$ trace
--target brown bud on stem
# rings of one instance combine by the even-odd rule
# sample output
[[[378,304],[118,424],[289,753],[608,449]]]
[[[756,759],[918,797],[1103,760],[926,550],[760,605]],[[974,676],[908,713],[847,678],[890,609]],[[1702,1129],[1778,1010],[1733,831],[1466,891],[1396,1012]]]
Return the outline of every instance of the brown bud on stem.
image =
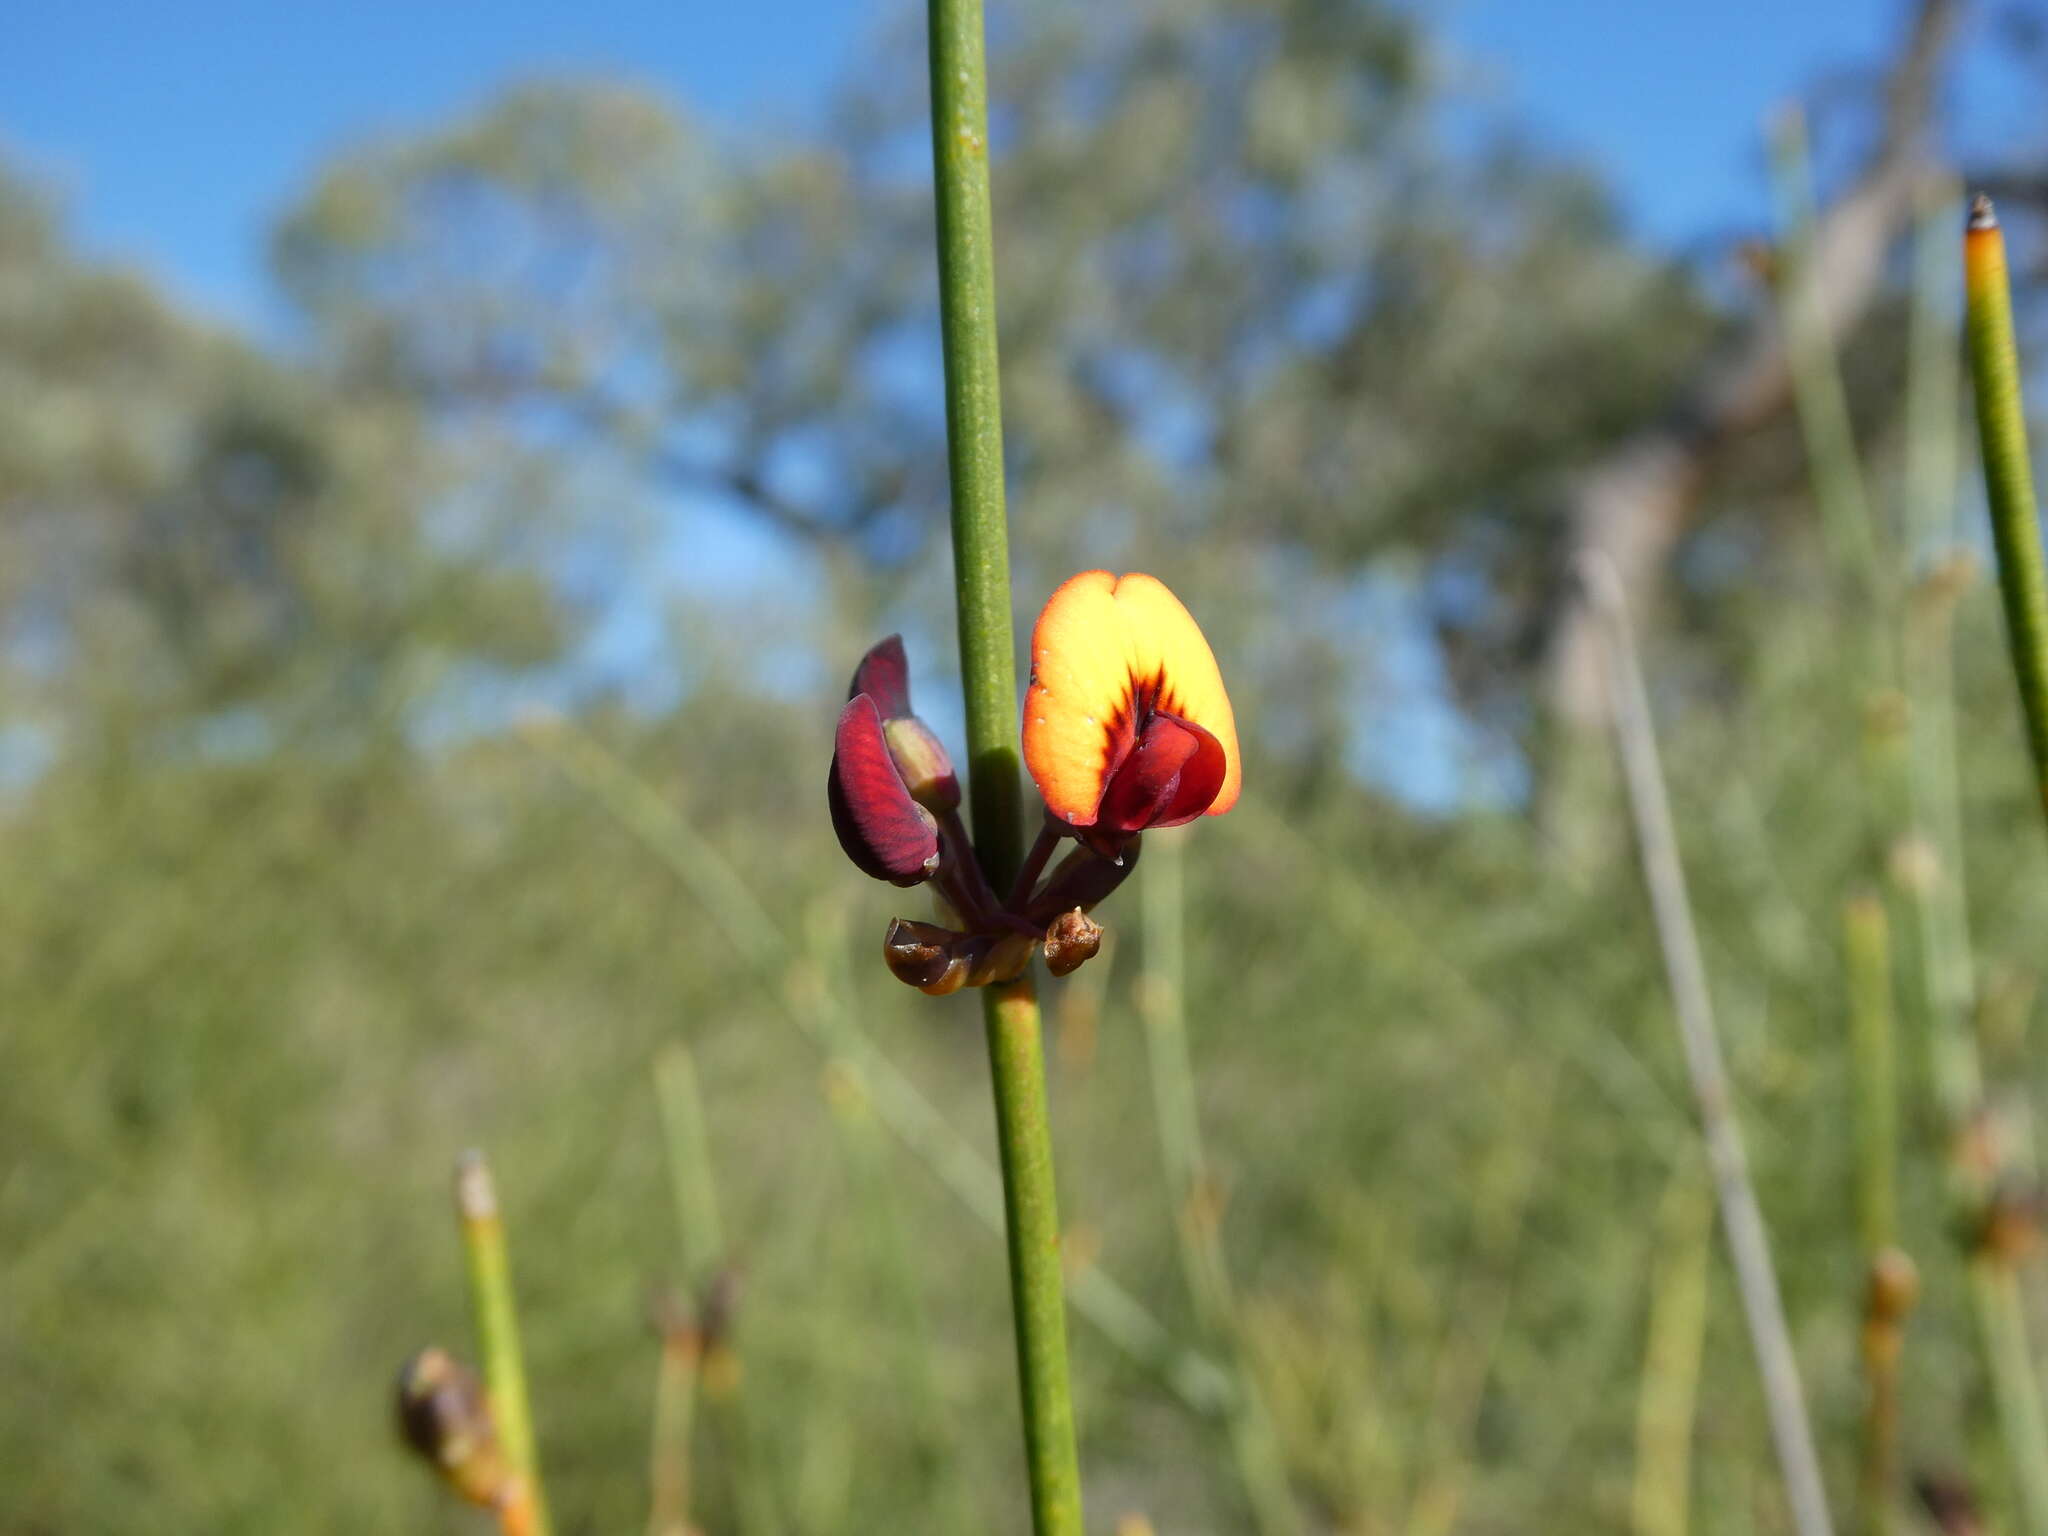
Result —
[[[1915,1491],[1934,1526],[1943,1536],[1982,1536],[1985,1529],[1982,1514],[1973,1490],[1959,1475],[1943,1472],[1927,1472],[1915,1478]]]
[[[966,983],[967,965],[955,955],[955,946],[967,936],[937,925],[893,918],[884,940],[884,959],[894,977],[931,995],[947,995]]]
[[[1917,1268],[1909,1255],[1900,1248],[1888,1247],[1877,1251],[1870,1260],[1866,1296],[1866,1315],[1870,1320],[1893,1324],[1902,1323],[1918,1302],[1920,1285]]]
[[[2042,1205],[2040,1191],[2009,1179],[1995,1186],[1986,1202],[1978,1231],[1978,1246],[1984,1255],[2009,1265],[2019,1264],[2034,1248],[2040,1240]]]
[[[482,1384],[474,1373],[443,1349],[429,1346],[412,1356],[400,1370],[397,1387],[398,1423],[404,1439],[456,1493],[471,1503],[490,1508],[502,1507],[514,1497],[518,1480],[502,1451]]]
[[[1099,952],[1103,934],[1102,928],[1077,906],[1053,919],[1046,929],[1043,945],[1048,970],[1054,977],[1063,977],[1071,973]]]
[[[971,934],[900,918],[892,920],[884,942],[885,960],[895,977],[933,996],[947,995],[966,986],[980,987],[1013,979],[1025,969],[1039,940],[1029,933]]]

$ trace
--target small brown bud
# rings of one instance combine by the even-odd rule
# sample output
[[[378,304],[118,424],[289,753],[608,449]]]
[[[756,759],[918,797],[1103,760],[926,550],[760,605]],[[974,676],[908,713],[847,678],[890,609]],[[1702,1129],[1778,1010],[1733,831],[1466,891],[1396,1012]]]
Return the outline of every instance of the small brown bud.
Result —
[[[968,966],[956,953],[956,946],[968,936],[937,925],[893,918],[884,940],[884,956],[891,973],[904,983],[935,995],[944,995],[966,984]]]
[[[680,1358],[694,1360],[701,1352],[703,1343],[695,1312],[675,1290],[665,1288],[654,1293],[649,1299],[649,1321],[665,1352]]]
[[[496,1507],[508,1500],[515,1478],[502,1452],[482,1384],[474,1373],[443,1349],[428,1346],[411,1357],[400,1370],[397,1386],[397,1409],[400,1431],[409,1446],[433,1466],[440,1477],[463,1498],[479,1506]]]
[[[1985,1529],[1981,1512],[1973,1490],[1959,1475],[1946,1472],[1927,1472],[1915,1478],[1915,1489],[1935,1528],[1945,1536],[1981,1536]]]
[[[1989,1257],[2011,1264],[2019,1263],[2036,1247],[2040,1238],[2042,1203],[2040,1192],[2034,1188],[2008,1180],[1996,1186],[1987,1201],[1982,1215],[1978,1236],[1979,1249]]]
[[[1097,954],[1101,946],[1103,931],[1079,906],[1055,917],[1045,931],[1043,946],[1047,968],[1054,977],[1062,977],[1071,973]]]
[[[1751,280],[1766,288],[1774,288],[1779,280],[1782,268],[1777,250],[1769,242],[1751,237],[1738,243],[1733,253],[1737,264]]]
[[[1039,942],[1037,935],[1022,933],[964,933],[935,925],[898,918],[892,921],[884,943],[885,960],[896,978],[933,996],[947,995],[965,986],[984,986],[1011,980],[1023,972]]]
[[[968,942],[973,951],[968,984],[978,987],[1009,982],[1023,973],[1041,942],[1035,934],[1009,933],[997,937],[977,936]]]
[[[1920,1285],[1916,1266],[1908,1253],[1896,1247],[1887,1247],[1874,1254],[1870,1260],[1866,1298],[1866,1316],[1871,1320],[1895,1325],[1903,1321],[1917,1303]]]
[[[721,1266],[707,1279],[699,1300],[696,1323],[700,1338],[707,1347],[723,1344],[731,1338],[736,1314],[742,1295],[742,1278],[738,1269],[729,1263]]]

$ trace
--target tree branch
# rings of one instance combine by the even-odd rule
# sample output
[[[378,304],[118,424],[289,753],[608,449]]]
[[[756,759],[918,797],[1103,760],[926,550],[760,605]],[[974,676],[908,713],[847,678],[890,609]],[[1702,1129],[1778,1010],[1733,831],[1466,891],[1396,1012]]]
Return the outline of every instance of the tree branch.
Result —
[[[1580,476],[1570,498],[1567,557],[1574,567],[1591,554],[1608,561],[1637,612],[1645,612],[1715,463],[1732,444],[1778,417],[1791,403],[1792,377],[1785,336],[1770,307],[1764,306],[1731,349],[1709,362],[1660,423],[1623,442]],[[1922,0],[1907,38],[1886,79],[1884,124],[1877,148],[1856,182],[1818,221],[1805,263],[1817,331],[1837,347],[1865,316],[1880,290],[1884,257],[1910,222],[1930,169],[1925,147],[1935,88],[1956,20],[1957,0]],[[1548,627],[1544,687],[1549,716],[1558,736],[1545,776],[1542,813],[1551,826],[1571,817],[1574,773],[1558,757],[1586,757],[1605,730],[1610,706],[1604,683],[1598,618],[1574,583],[1567,583]]]

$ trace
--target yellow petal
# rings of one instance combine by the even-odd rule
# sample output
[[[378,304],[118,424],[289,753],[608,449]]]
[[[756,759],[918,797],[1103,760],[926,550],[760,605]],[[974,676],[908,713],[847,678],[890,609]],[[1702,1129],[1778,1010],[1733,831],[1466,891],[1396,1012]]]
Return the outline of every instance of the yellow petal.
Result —
[[[1089,571],[1069,579],[1050,598],[1033,632],[1031,681],[1027,693],[1023,734],[1025,762],[1053,814],[1078,827],[1092,824],[1121,744],[1129,739],[1134,711],[1149,707],[1180,716],[1208,730],[1223,746],[1228,764],[1223,787],[1206,814],[1227,812],[1239,796],[1241,767],[1233,714],[1214,657],[1197,624],[1170,590],[1150,575]]]

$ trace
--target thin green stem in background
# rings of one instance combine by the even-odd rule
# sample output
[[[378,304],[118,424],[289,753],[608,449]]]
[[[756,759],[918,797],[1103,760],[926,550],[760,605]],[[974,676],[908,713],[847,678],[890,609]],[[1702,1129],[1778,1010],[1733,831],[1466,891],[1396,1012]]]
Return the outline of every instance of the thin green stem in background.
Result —
[[[1206,1342],[1223,1356],[1236,1376],[1239,1403],[1226,1428],[1256,1528],[1264,1536],[1296,1536],[1303,1528],[1288,1483],[1284,1459],[1269,1409],[1248,1363],[1243,1330],[1222,1247],[1218,1195],[1203,1148],[1185,1015],[1186,965],[1183,830],[1155,831],[1146,838],[1145,873],[1139,882],[1145,959],[1140,1010],[1144,1025],[1158,1136],[1183,1272]]]
[[[1864,1394],[1858,1508],[1865,1536],[1885,1536],[1896,1527],[1899,1372],[1905,1326],[1918,1288],[1911,1261],[1898,1247],[1896,1178],[1899,1158],[1899,1124],[1890,933],[1884,902],[1873,893],[1853,897],[1844,908],[1844,944],[1854,1080],[1858,1218],[1864,1256],[1863,1346]]]
[[[665,1047],[656,1058],[654,1075],[687,1283],[694,1289],[708,1281],[727,1255],[710,1157],[709,1141],[693,1055],[679,1043]]]
[[[2041,801],[2048,813],[2048,569],[2044,564],[2031,471],[2003,236],[1989,198],[1979,196],[1972,205],[1965,241],[1968,350],[1975,389],[1983,468],[2009,639]]]
[[[1690,907],[1648,702],[1618,578],[1603,558],[1583,561],[1580,575],[1606,623],[1615,729],[1644,872],[1728,1245],[1761,1379],[1770,1425],[1795,1529],[1803,1536],[1828,1536],[1832,1528],[1819,1464],[1765,1227],[1756,1197],[1713,1018],[1703,959]]]
[[[2034,1370],[2017,1275],[2009,1259],[1982,1248],[1969,1259],[1969,1276],[2003,1434],[2011,1473],[2016,1484],[2023,1518],[2021,1527],[2040,1536],[2048,1532],[2048,1460],[2039,1453],[2048,1443],[2048,1421],[2044,1421],[2039,1381]]]
[[[702,1350],[694,1326],[672,1326],[664,1319],[651,1431],[649,1461],[650,1511],[647,1536],[693,1536],[690,1518],[693,1429]]]
[[[1872,894],[1852,898],[1844,910],[1844,932],[1852,1054],[1855,1070],[1855,1112],[1859,1224],[1866,1255],[1873,1255],[1897,1242],[1896,1187],[1899,1129],[1894,1033],[1891,950],[1884,903]]]
[[[1022,840],[1021,762],[1008,562],[983,27],[980,0],[929,0],[932,131],[956,596],[976,849],[992,888],[1006,890],[1017,874]],[[1043,1061],[1041,1020],[1029,972],[1014,983],[988,989],[984,1001],[1006,1211],[1012,1294],[1034,1524],[1039,1536],[1081,1536],[1080,1481],[1069,1384],[1059,1224]]]
[[[710,1152],[710,1140],[693,1056],[685,1045],[675,1043],[665,1047],[656,1059],[654,1076],[677,1215],[684,1271],[699,1333],[699,1388],[720,1447],[741,1530],[747,1536],[765,1536],[779,1527],[773,1493],[760,1456],[764,1438],[757,1432],[743,1382],[737,1318],[713,1297],[730,1262],[724,1234]],[[724,1314],[715,1318],[707,1315],[715,1306]]]
[[[514,1470],[532,1512],[526,1528],[534,1536],[549,1536],[550,1526],[538,1464],[504,1228],[489,1167],[480,1152],[470,1151],[459,1160],[455,1183],[457,1214],[464,1249],[473,1320],[491,1412],[505,1456]]]
[[[1657,1220],[1662,1249],[1652,1278],[1647,1340],[1638,1397],[1635,1438],[1636,1460],[1631,1505],[1633,1536],[1688,1536],[1692,1483],[1692,1451],[1706,1323],[1713,1212],[1708,1183],[1696,1159],[1687,1159],[1672,1172]]]

